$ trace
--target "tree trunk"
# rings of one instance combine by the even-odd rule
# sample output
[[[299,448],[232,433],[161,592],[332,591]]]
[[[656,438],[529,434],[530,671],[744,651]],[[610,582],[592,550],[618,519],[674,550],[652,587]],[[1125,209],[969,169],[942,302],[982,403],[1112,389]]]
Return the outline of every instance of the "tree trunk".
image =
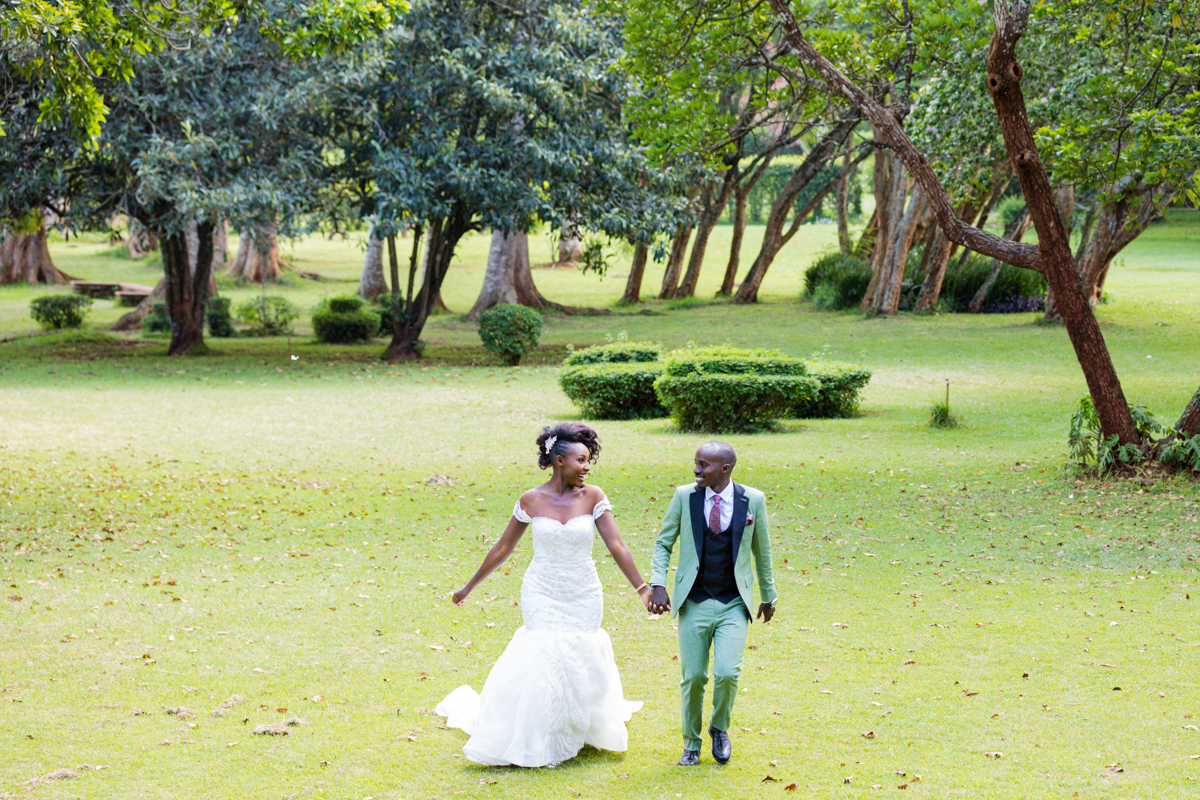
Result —
[[[768,0],[776,20],[782,28],[791,52],[823,80],[831,92],[842,95],[863,110],[886,141],[901,157],[929,197],[939,224],[952,240],[977,251],[1043,273],[1055,294],[1070,338],[1086,380],[1105,437],[1116,436],[1119,444],[1139,444],[1139,437],[1117,375],[1095,317],[1081,289],[1049,179],[1038,154],[1020,86],[1022,71],[1014,50],[1025,31],[1030,11],[1029,2],[993,3],[995,29],[987,55],[988,84],[1009,157],[1013,163],[1040,240],[1036,247],[1009,242],[966,224],[955,215],[948,196],[929,163],[906,134],[898,118],[850,80],[805,39],[787,0]]]
[[[719,189],[715,193],[711,187],[705,191],[703,207],[698,220],[687,271],[681,284],[673,296],[678,299],[694,296],[710,236],[726,206],[730,194],[738,176],[737,164],[727,167]]]
[[[1200,433],[1200,389],[1198,389],[1185,409],[1183,413],[1175,425],[1175,429],[1185,437],[1190,438]]]
[[[129,217],[129,233],[125,241],[126,247],[131,259],[140,259],[145,257],[151,252],[158,250],[159,246],[157,235],[148,229],[134,217]]]
[[[678,287],[680,269],[687,249],[687,245],[691,235],[692,229],[691,225],[682,224],[678,226],[676,235],[673,240],[669,256],[665,267],[659,299],[669,299],[673,297]]]
[[[212,277],[211,268],[213,252],[212,235],[214,225],[210,222],[200,222],[197,227],[197,253],[194,263],[189,259],[186,233],[175,233],[160,238],[166,284],[165,289],[166,308],[171,325],[171,339],[167,355],[182,355],[194,350],[203,350],[204,308],[209,295],[208,288]]]
[[[839,245],[840,252],[844,255],[851,253],[852,245],[849,232],[847,207],[849,192],[849,181],[852,170],[851,165],[851,155],[848,150],[844,157],[842,169],[839,175],[835,206]]]
[[[760,164],[747,176],[744,172],[734,188],[735,206],[730,251],[725,273],[717,296],[730,296],[735,286],[737,273],[740,267],[740,255],[747,219],[747,208],[749,195],[766,172],[773,158],[770,153],[761,157]]]
[[[919,186],[914,186],[906,209],[903,202],[903,194],[893,198],[894,208],[905,208],[904,213],[892,228],[886,256],[882,261],[875,293],[864,298],[863,311],[868,314],[882,314],[891,315],[897,313],[906,269],[908,255],[917,232],[917,225],[926,208],[925,197]],[[907,176],[900,170],[900,186],[907,184]]]
[[[221,219],[214,227],[212,239],[213,243],[213,254],[211,271],[214,277],[212,287],[214,296],[216,295],[215,276],[217,272],[227,270],[229,265],[228,228],[225,220]]]
[[[569,230],[569,226],[560,230],[560,236],[557,247],[557,263],[576,263],[582,259],[582,243],[579,237]]]
[[[747,275],[734,297],[735,302],[746,303],[757,302],[759,289],[768,269],[781,248],[794,234],[803,218],[836,186],[836,178],[828,183],[802,210],[797,211],[790,230],[785,233],[784,227],[799,195],[820,172],[831,156],[850,134],[858,121],[857,116],[840,120],[813,148],[798,168],[794,171],[773,204],[768,217],[760,250]]]
[[[516,233],[505,235],[500,229],[493,229],[491,243],[482,289],[467,318],[475,321],[482,312],[502,303],[518,303],[518,298],[515,283],[515,265],[522,257],[528,265],[528,247],[526,234]]]
[[[278,250],[276,228],[272,225],[260,231],[243,232],[236,257],[226,274],[250,282],[260,283],[280,280],[283,273],[282,265]]]
[[[42,227],[36,232],[18,236],[7,229],[0,229],[0,285],[26,282],[32,286],[40,283],[61,285],[68,283],[71,277],[59,271],[53,263],[48,247],[46,229]]]
[[[189,266],[194,272],[198,264],[199,252],[199,225],[193,219],[185,230],[185,235],[187,246]],[[217,296],[217,291],[213,266],[217,259],[218,226],[213,225],[211,239],[213,253],[210,262],[208,285],[205,292],[205,301],[210,297]]]
[[[968,309],[971,313],[979,313],[997,279],[1003,262],[993,257],[988,275],[984,282],[970,301]],[[1022,209],[1009,224],[1004,233],[1004,237],[1019,243],[1031,223],[1027,209]]]
[[[374,302],[379,296],[388,292],[388,287],[384,272],[383,261],[383,241],[374,235],[373,225],[368,236],[361,275],[356,293],[369,302]]]
[[[116,331],[122,331],[140,328],[143,320],[150,312],[154,303],[164,300],[166,292],[166,277],[160,279],[150,294],[141,301],[135,308],[121,316],[110,329]]]
[[[634,254],[623,297],[621,302],[632,304],[640,303],[640,296],[641,286],[648,258],[649,248],[645,243],[638,242],[635,246]]]

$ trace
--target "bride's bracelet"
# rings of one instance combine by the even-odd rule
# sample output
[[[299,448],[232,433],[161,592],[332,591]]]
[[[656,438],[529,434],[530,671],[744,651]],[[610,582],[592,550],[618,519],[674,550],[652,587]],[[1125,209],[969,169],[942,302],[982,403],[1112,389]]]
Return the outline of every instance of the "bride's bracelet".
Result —
[[[641,590],[648,587],[648,583],[647,582],[643,582],[642,584],[635,588],[635,593],[640,594]]]

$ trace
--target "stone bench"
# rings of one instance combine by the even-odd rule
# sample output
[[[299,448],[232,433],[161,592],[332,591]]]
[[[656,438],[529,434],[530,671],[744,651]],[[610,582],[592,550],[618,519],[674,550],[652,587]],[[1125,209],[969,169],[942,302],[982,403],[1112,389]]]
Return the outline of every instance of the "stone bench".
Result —
[[[90,282],[86,281],[71,280],[72,293],[102,299],[113,298],[122,287],[121,283]]]
[[[135,307],[141,303],[144,299],[152,294],[154,290],[153,287],[132,283],[121,283],[119,290],[115,292],[115,298],[121,306]]]

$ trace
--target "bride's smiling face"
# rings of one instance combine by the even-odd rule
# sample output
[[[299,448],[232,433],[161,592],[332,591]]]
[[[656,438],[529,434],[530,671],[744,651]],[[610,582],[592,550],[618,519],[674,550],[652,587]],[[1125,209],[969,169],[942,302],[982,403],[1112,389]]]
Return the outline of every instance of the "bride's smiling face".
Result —
[[[589,450],[583,443],[568,443],[560,454],[555,459],[556,468],[562,476],[564,483],[570,486],[584,486],[591,467]]]

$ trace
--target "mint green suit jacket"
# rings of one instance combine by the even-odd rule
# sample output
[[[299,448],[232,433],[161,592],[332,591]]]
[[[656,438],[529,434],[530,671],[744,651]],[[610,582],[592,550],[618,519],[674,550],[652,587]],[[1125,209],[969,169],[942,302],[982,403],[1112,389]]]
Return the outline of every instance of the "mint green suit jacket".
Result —
[[[706,524],[703,512],[704,489],[693,483],[676,488],[656,541],[652,558],[650,583],[668,587],[672,600],[671,616],[675,616],[693,588],[700,566],[699,556]],[[772,603],[778,598],[773,576],[768,517],[764,494],[759,490],[735,482],[731,532],[735,554],[734,574],[737,588],[752,618],[754,613],[753,584],[756,575],[761,602]],[[672,553],[677,543],[680,547],[673,589],[667,580]]]

